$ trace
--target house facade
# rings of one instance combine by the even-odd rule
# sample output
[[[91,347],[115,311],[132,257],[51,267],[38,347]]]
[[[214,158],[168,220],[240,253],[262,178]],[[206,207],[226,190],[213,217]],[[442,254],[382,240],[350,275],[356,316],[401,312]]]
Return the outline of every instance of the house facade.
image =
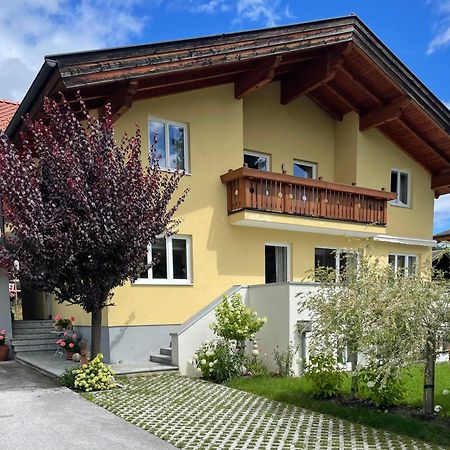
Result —
[[[262,286],[249,291],[265,298],[275,316],[283,286],[309,286],[315,265],[341,268],[348,260],[345,256],[370,242],[369,252],[399,270],[412,271],[419,265],[431,261],[434,196],[450,192],[450,112],[428,90],[355,16],[337,19],[255,31],[158,44],[47,57],[44,64],[7,131],[13,138],[21,126],[20,116],[29,111],[38,118],[43,97],[62,91],[77,109],[75,92],[79,90],[91,110],[100,112],[105,103],[111,102],[117,137],[134,132],[137,123],[142,131],[144,151],[155,142],[162,170],[185,170],[180,188],[189,187],[189,195],[177,213],[182,220],[177,235],[157,240],[149,249],[148,261],[157,254],[159,262],[137,280],[115,290],[114,306],[105,311],[103,321],[103,351],[110,361],[145,360],[175,339],[179,333],[211,314],[211,306],[232,286]],[[83,335],[89,337],[90,317],[74,307],[54,304],[52,311],[66,316],[73,314]],[[197,330],[193,343],[208,334]],[[264,286],[272,287],[269,298],[263,292]],[[181,365],[180,356],[172,355],[173,362]]]

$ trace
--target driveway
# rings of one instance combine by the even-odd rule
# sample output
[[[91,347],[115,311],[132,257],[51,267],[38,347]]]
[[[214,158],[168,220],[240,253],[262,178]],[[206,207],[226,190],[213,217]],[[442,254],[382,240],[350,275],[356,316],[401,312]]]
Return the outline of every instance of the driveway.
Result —
[[[5,450],[18,450],[28,448],[39,448],[51,450],[65,448],[88,449],[137,449],[174,450],[173,446],[84,399],[77,394],[59,385],[54,381],[34,371],[11,361],[0,363],[0,420],[1,428],[0,447]]]

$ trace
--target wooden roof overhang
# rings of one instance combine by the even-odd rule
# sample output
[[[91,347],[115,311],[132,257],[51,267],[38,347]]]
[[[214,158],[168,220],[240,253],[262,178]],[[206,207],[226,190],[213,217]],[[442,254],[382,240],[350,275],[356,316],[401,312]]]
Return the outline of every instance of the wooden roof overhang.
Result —
[[[33,117],[39,117],[44,96],[55,96],[61,90],[77,111],[78,106],[76,91],[80,92],[89,109],[101,109],[107,102],[111,103],[114,120],[120,117],[131,105],[134,100],[156,97],[227,83],[235,83],[235,97],[239,99],[272,81],[281,81],[281,103],[286,104],[302,95],[307,95],[338,120],[352,110],[360,114],[360,127],[362,131],[375,127],[422,165],[432,174],[432,186],[437,196],[450,192],[450,112],[389,50],[356,15],[340,18],[252,31],[154,44],[78,53],[48,56],[7,130],[12,137],[21,125],[21,117],[28,112]]]

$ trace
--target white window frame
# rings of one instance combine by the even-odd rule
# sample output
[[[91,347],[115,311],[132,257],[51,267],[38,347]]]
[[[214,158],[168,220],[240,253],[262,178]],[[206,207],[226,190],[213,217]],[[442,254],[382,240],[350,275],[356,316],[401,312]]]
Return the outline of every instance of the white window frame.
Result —
[[[178,234],[168,237],[157,237],[160,239],[166,238],[166,250],[167,272],[167,279],[153,279],[153,269],[151,266],[148,270],[148,278],[139,278],[133,283],[137,285],[193,285],[192,274],[192,237],[189,235],[183,235]],[[187,279],[177,279],[173,278],[173,251],[172,240],[174,239],[183,239],[186,243],[186,261],[187,265],[186,269],[187,273]],[[152,249],[151,243],[149,244],[147,254],[147,263],[151,265]]]
[[[286,253],[287,263],[287,279],[286,283],[291,281],[291,245],[287,243],[283,243],[265,242],[264,245],[264,252],[266,246],[281,247],[283,247],[287,249]]]
[[[331,250],[335,252],[335,263],[336,281],[339,281],[340,275],[340,260],[342,254],[352,254],[356,255],[357,272],[359,271],[360,263],[360,256],[359,252],[353,249],[352,249],[329,247],[320,246],[314,248],[314,270],[316,269],[315,262],[315,251],[318,249],[327,250]]]
[[[297,159],[294,159],[292,168],[293,172],[292,172],[294,175],[294,165],[296,164],[300,164],[305,166],[310,167],[313,169],[312,172],[312,179],[317,179],[318,164],[313,162],[306,161]]]
[[[265,158],[266,160],[266,167],[267,167],[266,171],[269,172],[270,172],[271,168],[271,159],[270,155],[265,153],[244,149],[243,156],[247,155],[252,156]]]
[[[391,205],[400,207],[409,208],[411,207],[411,172],[407,170],[402,169],[392,168],[390,173],[390,177],[392,177],[392,173],[395,172],[397,173],[397,198],[391,201],[390,203]],[[407,186],[407,191],[408,201],[406,204],[404,203],[398,198],[400,190],[400,174],[403,174],[402,173],[407,175],[408,179]]]
[[[398,257],[405,257],[405,276],[409,276],[409,258],[414,256],[416,265],[415,269],[415,273],[417,274],[419,257],[417,254],[415,254],[393,253],[389,253],[388,257],[388,264],[391,264],[389,263],[389,259],[392,255],[393,256],[395,257],[394,268],[394,272],[396,276],[398,273]]]
[[[147,123],[148,125],[148,132],[149,152],[151,144],[152,144],[150,134],[150,122],[152,121],[162,123],[164,124],[165,142],[165,152],[166,166],[170,158],[170,148],[169,129],[169,125],[173,125],[179,127],[184,127],[184,155],[185,169],[179,169],[167,167],[160,167],[160,169],[168,172],[183,171],[187,174],[190,175],[189,148],[189,128],[187,123],[182,123],[165,119],[159,118],[155,116],[149,115]]]

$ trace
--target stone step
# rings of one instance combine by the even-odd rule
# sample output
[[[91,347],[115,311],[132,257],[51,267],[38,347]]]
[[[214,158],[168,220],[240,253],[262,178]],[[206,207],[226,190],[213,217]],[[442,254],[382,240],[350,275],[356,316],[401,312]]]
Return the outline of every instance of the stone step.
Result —
[[[40,332],[34,333],[26,333],[22,334],[18,333],[15,333],[12,338],[12,341],[31,340],[52,339],[55,341],[59,339],[59,336],[55,333],[46,332],[41,330],[38,331]]]
[[[53,328],[54,321],[52,320],[25,320],[23,321],[14,321],[13,324],[13,329],[30,328],[49,327]]]
[[[57,348],[58,348],[56,344],[57,343],[48,344],[44,344],[32,343],[34,344],[26,345],[19,345],[13,346],[16,353],[27,352],[53,351],[56,352]]]
[[[52,344],[55,345],[57,340],[55,337],[51,336],[49,338],[29,339],[17,339],[15,336],[12,340],[12,345],[16,348],[21,346],[40,345]]]
[[[150,361],[155,362],[161,364],[168,365],[172,365],[172,361],[170,356],[159,354],[161,355],[151,355],[150,357]]]
[[[19,335],[40,334],[44,333],[48,334],[52,332],[53,331],[55,331],[53,327],[42,327],[30,328],[26,328],[20,327],[22,328],[13,328],[13,336]]]
[[[160,350],[160,354],[163,355],[170,356],[171,358],[172,354],[172,349],[170,348],[161,348]]]

